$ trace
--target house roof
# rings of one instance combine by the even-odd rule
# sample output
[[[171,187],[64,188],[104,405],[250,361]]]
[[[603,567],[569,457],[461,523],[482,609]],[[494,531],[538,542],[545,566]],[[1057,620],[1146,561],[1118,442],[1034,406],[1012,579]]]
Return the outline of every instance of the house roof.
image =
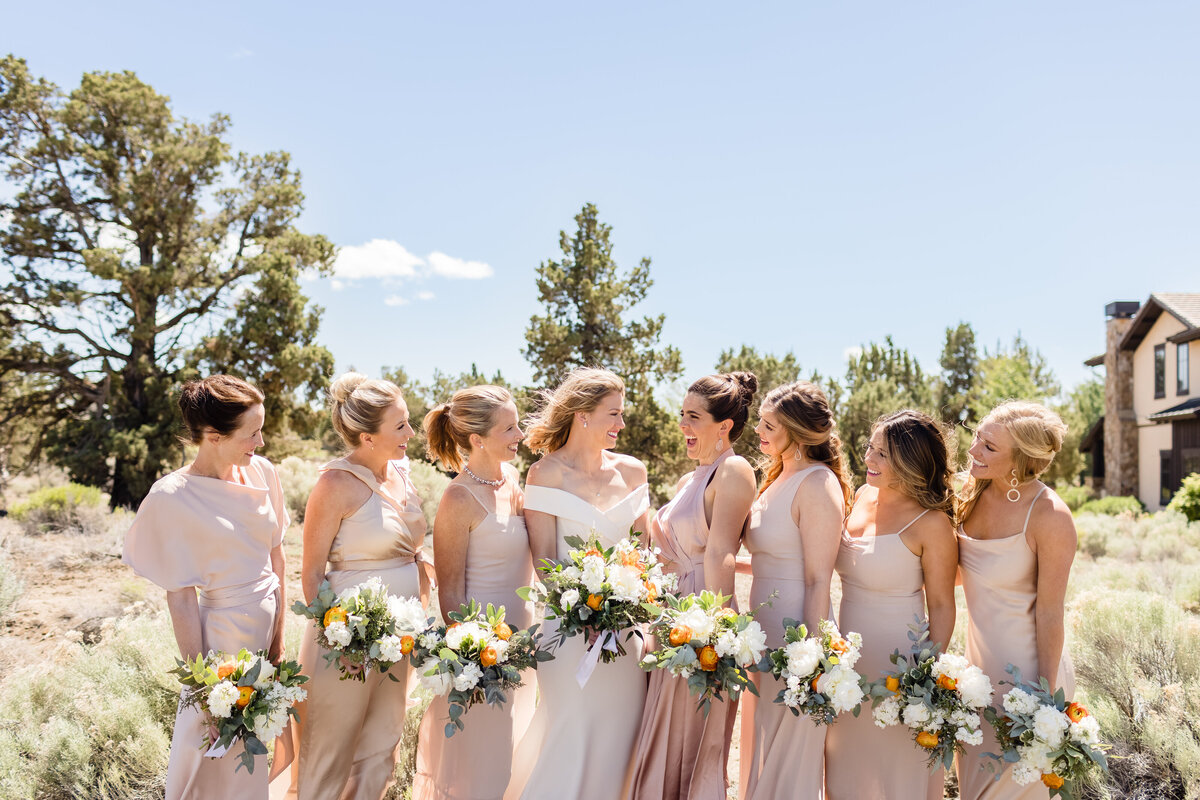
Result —
[[[1105,354],[1101,353],[1088,359],[1083,362],[1085,366],[1093,367],[1104,366]]]
[[[1164,311],[1169,313],[1185,326],[1185,330],[1169,338],[1169,341],[1178,343],[1200,338],[1200,293],[1153,293],[1140,309],[1120,342],[1119,348],[1125,350],[1134,350],[1140,344],[1159,317]]]
[[[1200,397],[1196,397],[1188,400],[1182,403],[1149,416],[1150,420],[1160,423],[1193,417],[1200,417]]]

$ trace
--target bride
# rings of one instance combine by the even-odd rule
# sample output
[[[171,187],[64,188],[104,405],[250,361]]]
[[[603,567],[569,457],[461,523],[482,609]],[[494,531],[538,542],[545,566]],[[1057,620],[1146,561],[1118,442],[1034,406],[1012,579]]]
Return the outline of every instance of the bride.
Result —
[[[545,407],[529,421],[527,443],[533,451],[545,455],[529,469],[525,494],[525,515],[534,563],[567,558],[564,536],[586,537],[594,530],[606,546],[646,526],[649,505],[646,467],[634,457],[609,452],[623,427],[624,384],[618,376],[603,369],[576,369],[546,399]],[[569,797],[584,800],[611,800],[625,794],[631,757],[645,699],[648,678],[638,665],[642,652],[641,642],[635,637],[625,644],[628,654],[611,663],[599,663],[582,689],[575,674],[589,643],[579,636],[566,639],[554,652],[555,659],[538,666],[540,704],[516,754],[506,800]],[[548,637],[554,633],[555,622],[547,622],[542,630]]]

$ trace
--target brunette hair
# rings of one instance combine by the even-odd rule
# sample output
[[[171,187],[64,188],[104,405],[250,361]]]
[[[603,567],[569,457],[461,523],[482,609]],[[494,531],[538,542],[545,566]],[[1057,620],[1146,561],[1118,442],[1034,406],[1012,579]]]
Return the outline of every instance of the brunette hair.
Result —
[[[843,514],[849,509],[853,494],[841,450],[841,441],[837,434],[835,421],[825,393],[817,386],[806,380],[776,387],[764,397],[760,410],[776,414],[790,442],[802,450],[808,459],[827,465],[837,478],[843,492]],[[768,463],[760,495],[782,474],[783,462],[781,454],[775,454]]]
[[[940,511],[953,518],[955,493],[952,484],[952,473],[945,431],[933,418],[919,411],[903,410],[882,417],[873,424],[872,433],[882,432],[887,448],[887,459],[899,483],[900,491],[916,500],[923,508]]]
[[[555,390],[541,392],[542,408],[527,419],[527,445],[534,453],[550,453],[560,448],[566,443],[575,414],[589,412],[595,410],[603,398],[612,393],[624,393],[624,384],[620,377],[607,369],[593,368],[577,368],[568,374]]]
[[[371,379],[357,372],[348,372],[337,378],[329,388],[329,403],[332,425],[346,446],[352,449],[360,446],[363,433],[375,433],[379,430],[385,411],[398,399],[402,400],[402,393],[394,383],[385,380]]]
[[[260,390],[240,378],[225,374],[218,374],[199,380],[185,382],[177,403],[187,432],[186,440],[193,444],[199,444],[207,432],[214,431],[222,435],[228,435],[237,430],[241,416],[254,405],[262,404],[265,398]]]
[[[441,403],[426,414],[423,424],[430,454],[453,471],[460,471],[465,456],[471,452],[470,434],[476,434],[484,438],[492,428],[497,411],[504,406],[514,402],[509,390],[493,385],[480,385],[456,391],[448,403]]]
[[[706,411],[718,422],[728,419],[734,421],[729,433],[730,445],[740,437],[745,427],[754,395],[758,387],[757,377],[750,372],[739,371],[735,372],[711,375],[700,378],[689,387],[688,392],[704,398]]]

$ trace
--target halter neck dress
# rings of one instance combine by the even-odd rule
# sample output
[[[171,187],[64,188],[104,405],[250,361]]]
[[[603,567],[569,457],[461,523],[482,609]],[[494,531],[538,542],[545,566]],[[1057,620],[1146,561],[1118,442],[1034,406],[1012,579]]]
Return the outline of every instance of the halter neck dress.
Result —
[[[449,705],[446,696],[435,697],[422,718],[411,800],[501,800],[511,773],[514,747],[532,716],[536,691],[536,671],[523,672],[523,686],[511,693],[503,707],[475,704],[464,718],[465,728],[447,739],[444,730],[449,718]],[[505,621],[515,630],[530,627],[533,608],[518,597],[515,590],[533,581],[533,566],[524,516],[491,510],[469,486],[468,491],[487,513],[483,520],[469,533],[465,563],[465,595],[485,608],[489,603],[505,609]]]
[[[688,800],[724,800],[727,793],[726,773],[731,736],[737,708],[736,701],[711,702],[707,717],[697,709],[697,698],[689,692],[686,680],[657,669],[651,675],[635,754],[632,793],[634,800],[654,798]],[[689,480],[656,516],[657,524],[653,541],[661,550],[665,569],[678,575],[680,596],[700,592],[705,588],[704,560],[710,529],[705,513],[704,494],[717,469],[735,451],[727,447],[711,464],[698,466]]]
[[[1012,679],[1005,668],[1011,663],[1020,669],[1024,680],[1035,683],[1038,678],[1038,661],[1035,612],[1037,597],[1037,557],[1029,548],[1026,536],[1033,509],[1047,488],[1043,486],[1031,504],[1020,532],[1003,538],[975,539],[968,535],[961,524],[958,530],[960,566],[968,613],[966,656],[989,676],[994,689],[993,706],[999,709],[1004,693],[1012,687],[1000,682]],[[997,763],[981,756],[996,747],[985,734],[985,743],[979,746],[968,746],[956,764],[960,786],[960,797],[964,800],[1032,800],[1046,798],[1047,791],[1040,781],[1026,786],[1017,785],[1011,778],[1011,768],[1005,766],[997,782],[994,772],[984,766]],[[1062,688],[1069,699],[1074,693],[1074,673],[1064,647],[1055,686]]]
[[[927,619],[921,559],[905,545],[900,535],[927,514],[926,509],[895,533],[852,538],[844,529],[836,566],[843,590],[838,617],[840,633],[859,632],[864,643],[855,669],[869,681],[879,680],[883,672],[895,668],[889,658],[896,649],[905,655],[912,645],[908,638],[909,626]],[[925,800],[943,795],[942,770],[932,776],[912,739],[911,731],[903,726],[882,729],[874,724],[870,702],[865,702],[858,717],[843,713],[828,729],[825,754],[826,796],[830,800],[857,800],[861,798],[886,797],[890,800]]]

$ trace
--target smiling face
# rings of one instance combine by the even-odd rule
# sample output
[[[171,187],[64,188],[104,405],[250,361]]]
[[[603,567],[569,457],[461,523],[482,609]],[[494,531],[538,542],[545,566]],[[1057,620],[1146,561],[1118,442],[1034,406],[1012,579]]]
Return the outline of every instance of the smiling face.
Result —
[[[1009,481],[1014,467],[1013,455],[1015,443],[1011,435],[1004,426],[986,420],[977,427],[969,452],[971,476],[978,480]]]
[[[766,456],[783,458],[792,457],[795,447],[792,443],[777,414],[770,409],[764,408],[760,410],[760,420],[754,429],[759,438],[759,449]]]
[[[218,459],[222,462],[244,467],[249,465],[256,449],[265,445],[262,430],[265,419],[265,410],[263,404],[255,404],[247,409],[238,419],[237,428],[226,436],[213,431],[206,435],[205,440],[210,446],[216,449]]]
[[[886,437],[882,428],[876,428],[871,435],[864,457],[864,461],[866,468],[866,484],[876,488],[887,488],[893,485],[893,471],[889,459]]]
[[[475,435],[473,439],[477,438],[485,451],[490,454],[497,454],[501,461],[510,461],[517,456],[519,444],[525,437],[519,426],[519,415],[514,403],[506,403],[498,408],[493,416],[492,425],[486,436],[482,437]]]
[[[696,393],[689,393],[685,396],[680,413],[680,430],[684,434],[688,458],[700,459],[715,452],[719,438],[723,444],[728,438],[728,430],[733,426],[730,420],[717,422],[708,411],[705,399]]]
[[[581,436],[603,449],[612,449],[616,444],[619,433],[626,426],[623,417],[624,395],[619,392],[611,392],[603,397],[592,411],[578,414],[574,434]],[[588,427],[582,428],[582,422],[586,422]]]
[[[361,434],[361,447],[366,448],[379,456],[385,456],[389,461],[405,458],[408,442],[415,432],[410,423],[408,409],[402,397],[397,397],[393,403],[386,408],[381,417],[379,428],[376,432]]]

